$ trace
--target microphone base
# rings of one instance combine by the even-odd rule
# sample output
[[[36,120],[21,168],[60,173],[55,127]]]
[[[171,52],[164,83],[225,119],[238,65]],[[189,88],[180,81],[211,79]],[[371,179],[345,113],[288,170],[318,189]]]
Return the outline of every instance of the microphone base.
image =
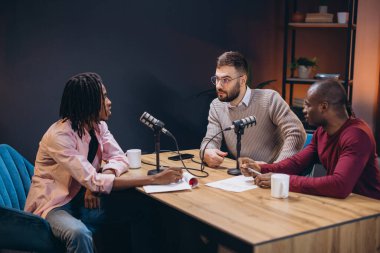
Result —
[[[227,172],[229,175],[233,175],[236,176],[241,175],[241,173],[240,169],[235,168],[233,169],[228,169]]]
[[[147,175],[155,175],[163,171],[164,169],[161,167],[159,170],[159,172],[157,169],[149,170],[147,173]]]

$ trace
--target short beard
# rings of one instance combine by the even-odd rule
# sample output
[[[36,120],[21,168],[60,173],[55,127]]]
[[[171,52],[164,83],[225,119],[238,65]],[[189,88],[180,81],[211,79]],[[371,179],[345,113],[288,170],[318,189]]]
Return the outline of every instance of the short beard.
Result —
[[[316,127],[320,127],[325,128],[328,124],[328,122],[327,121],[323,119],[324,120],[319,119],[318,121],[308,122],[307,123],[311,126]]]
[[[240,94],[240,84],[237,80],[231,91],[226,93],[227,94],[225,98],[222,98],[218,97],[218,99],[222,102],[230,102],[237,98]]]

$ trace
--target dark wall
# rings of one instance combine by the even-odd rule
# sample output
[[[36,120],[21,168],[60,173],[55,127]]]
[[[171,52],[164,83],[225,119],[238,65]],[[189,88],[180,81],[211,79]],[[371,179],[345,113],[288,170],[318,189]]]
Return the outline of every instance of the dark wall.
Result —
[[[123,149],[140,148],[148,152],[154,151],[153,133],[139,122],[139,117],[145,110],[165,122],[168,129],[176,136],[181,148],[197,148],[205,132],[210,98],[203,96],[197,97],[198,93],[212,87],[208,78],[215,72],[215,58],[226,50],[239,50],[250,60],[253,74],[253,83],[281,77],[283,4],[276,0],[260,1],[242,0],[238,1],[216,0],[205,1],[143,0],[130,1],[120,0],[115,1],[93,0],[79,1],[55,0],[15,1],[2,2],[0,10],[0,116],[0,142],[12,145],[26,156],[29,160],[34,161],[39,141],[49,126],[58,119],[59,102],[65,82],[71,76],[80,72],[91,71],[99,73],[102,77],[112,101],[112,117],[108,123],[111,131]],[[175,149],[173,143],[168,137],[162,136],[162,149]]]

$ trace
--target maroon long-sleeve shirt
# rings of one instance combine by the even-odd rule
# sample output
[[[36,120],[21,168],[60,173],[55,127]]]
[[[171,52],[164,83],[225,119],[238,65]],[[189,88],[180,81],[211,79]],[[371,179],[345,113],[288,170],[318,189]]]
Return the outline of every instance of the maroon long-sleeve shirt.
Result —
[[[304,149],[295,155],[278,163],[260,165],[263,173],[269,172],[290,174],[290,191],[316,195],[340,198],[346,198],[351,192],[373,198],[380,199],[380,175],[377,161],[376,146],[374,137],[369,127],[364,121],[354,118],[350,118],[345,123],[338,131],[331,136],[321,127],[316,130],[310,144]],[[327,175],[322,177],[312,178],[310,177],[298,176],[301,172],[319,161],[327,171]]]

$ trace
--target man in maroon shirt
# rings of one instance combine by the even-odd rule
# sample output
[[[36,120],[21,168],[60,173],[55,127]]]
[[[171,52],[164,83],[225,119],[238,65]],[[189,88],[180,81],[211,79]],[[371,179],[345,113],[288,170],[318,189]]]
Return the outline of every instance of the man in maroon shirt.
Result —
[[[346,198],[351,192],[373,198],[380,199],[380,176],[377,159],[375,140],[372,132],[365,122],[349,115],[347,108],[347,97],[343,87],[337,80],[325,80],[313,84],[309,89],[305,100],[303,112],[307,121],[311,125],[318,126],[309,145],[297,154],[278,163],[272,164],[264,164],[256,162],[248,158],[241,158],[241,171],[246,176],[253,176],[257,185],[261,187],[270,187],[272,173],[285,173],[290,175],[290,191],[339,198]],[[317,162],[321,163],[327,171],[327,176],[315,178],[299,176],[304,170]],[[251,168],[264,174],[257,176],[247,168]]]

